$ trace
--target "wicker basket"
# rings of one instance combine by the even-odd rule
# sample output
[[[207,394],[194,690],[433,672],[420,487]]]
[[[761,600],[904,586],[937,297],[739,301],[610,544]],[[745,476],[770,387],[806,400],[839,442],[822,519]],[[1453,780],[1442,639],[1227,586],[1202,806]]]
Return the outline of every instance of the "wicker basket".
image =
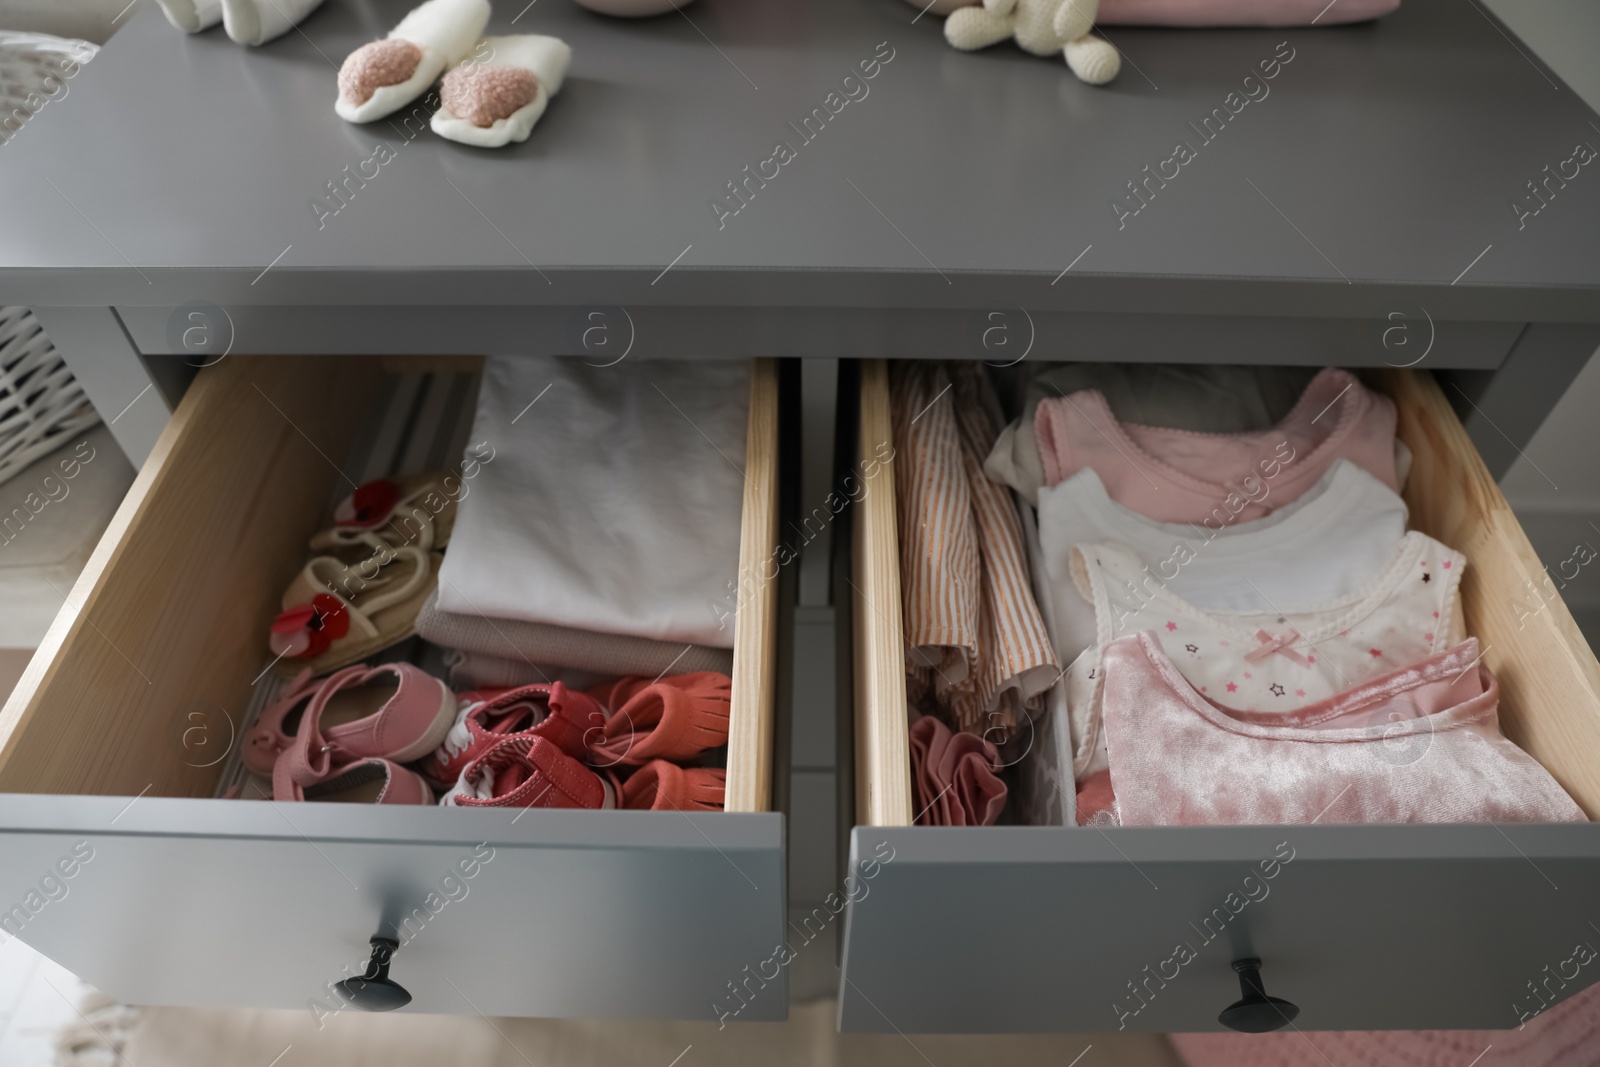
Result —
[[[34,461],[67,443],[68,439],[101,421],[99,416],[29,308],[0,305],[0,483],[10,479]],[[10,140],[24,123],[67,92],[67,83],[99,49],[93,43],[41,34],[0,31],[0,145]]]
[[[23,124],[53,101],[70,91],[70,82],[81,66],[97,54],[99,47],[87,41],[57,37],[47,34],[0,31],[0,144],[10,141]]]
[[[101,418],[28,307],[0,306],[0,483],[10,479],[35,460],[68,443],[69,439],[98,423]]]

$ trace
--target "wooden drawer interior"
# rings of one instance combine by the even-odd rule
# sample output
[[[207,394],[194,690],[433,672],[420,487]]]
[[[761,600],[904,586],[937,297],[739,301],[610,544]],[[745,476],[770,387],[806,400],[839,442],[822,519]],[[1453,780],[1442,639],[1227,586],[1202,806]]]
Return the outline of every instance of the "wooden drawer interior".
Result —
[[[1592,818],[1600,817],[1600,665],[1544,569],[1510,507],[1432,374],[1415,370],[1372,372],[1368,382],[1396,400],[1399,434],[1415,456],[1404,494],[1413,527],[1466,554],[1469,563],[1460,586],[1465,618],[1500,686],[1500,721],[1506,735],[1541,762]],[[893,463],[886,463],[871,473],[853,530],[853,621],[855,632],[856,823],[863,826],[895,827],[913,824]],[[881,443],[892,441],[886,362],[875,361],[862,365],[858,460],[864,465]]]
[[[476,370],[477,359],[413,360],[341,357],[232,357],[199,373],[69,595],[62,610],[0,714],[0,792],[211,797],[223,765],[196,758],[192,730],[199,723],[222,745],[252,699],[252,686],[267,664],[264,637],[286,582],[303,563],[307,541],[345,477],[337,465],[371,424],[372,409],[385,394],[373,384],[394,369]],[[778,524],[777,374],[772,360],[753,363],[742,526],[726,802],[728,812],[766,812],[771,806],[777,587],[762,564],[773,556]]]

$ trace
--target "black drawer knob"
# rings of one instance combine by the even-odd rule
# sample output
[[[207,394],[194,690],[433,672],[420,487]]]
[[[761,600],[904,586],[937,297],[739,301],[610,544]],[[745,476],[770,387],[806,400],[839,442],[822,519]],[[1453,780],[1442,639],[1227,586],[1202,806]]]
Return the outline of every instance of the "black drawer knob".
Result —
[[[407,1005],[412,999],[410,993],[387,975],[392,955],[399,947],[395,940],[375,936],[370,939],[372,951],[366,971],[362,976],[344,980],[336,984],[341,995],[353,1006],[363,1011],[380,1012],[393,1010]]]
[[[1218,1015],[1219,1022],[1232,1030],[1248,1033],[1264,1033],[1274,1031],[1289,1025],[1297,1016],[1300,1009],[1290,1001],[1266,995],[1260,976],[1261,961],[1256,958],[1246,958],[1233,961],[1232,965],[1239,978],[1242,996]]]

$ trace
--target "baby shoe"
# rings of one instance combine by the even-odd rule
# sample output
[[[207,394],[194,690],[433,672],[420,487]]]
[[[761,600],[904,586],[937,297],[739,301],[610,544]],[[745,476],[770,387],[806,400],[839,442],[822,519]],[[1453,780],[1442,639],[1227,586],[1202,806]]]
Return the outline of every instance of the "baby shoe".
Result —
[[[495,147],[526,140],[552,98],[560,89],[571,59],[571,47],[557,38],[539,35],[485,37],[474,50],[444,75],[440,92],[441,105],[431,118],[432,132],[449,140],[480,147]]]
[[[505,738],[488,748],[480,757],[467,765],[453,789],[440,801],[442,806],[481,807],[520,807],[616,809],[619,789],[608,772],[598,773],[563,752],[555,743],[525,732]]]
[[[462,705],[454,725],[423,771],[433,781],[447,785],[457,781],[465,767],[507,736],[527,734],[553,743],[567,756],[582,760],[587,754],[585,738],[598,735],[606,718],[599,704],[584,693],[569,690],[562,682],[460,694],[458,698]]]
[[[270,776],[278,757],[292,745],[306,704],[318,691],[324,679],[313,679],[311,670],[305,669],[294,677],[271,705],[264,710],[243,737],[241,748],[241,761],[248,770],[257,775]]]
[[[394,549],[409,545],[425,551],[447,547],[454,527],[457,500],[465,495],[460,476],[434,471],[393,480],[379,479],[360,485],[335,508],[332,527],[314,534],[309,545],[314,552],[334,552],[355,561],[359,558],[375,557],[380,566],[393,560]],[[457,484],[454,492],[448,488],[453,477]]]
[[[360,123],[371,122],[391,114],[424,93],[447,68],[467,55],[478,41],[490,17],[490,0],[427,0],[404,17],[387,38],[360,46],[346,58],[338,73],[338,95],[335,106],[336,114],[348,121]]]
[[[430,805],[435,801],[430,787],[420,775],[385,759],[377,758],[361,758],[335,766],[324,776],[303,784],[275,774],[274,799],[278,801],[298,801]]]
[[[419,759],[438,747],[456,717],[456,698],[444,683],[409,663],[392,663],[371,667],[359,665],[336,672],[323,680],[301,714],[290,746],[277,758],[273,770],[275,793],[291,793],[291,786],[307,787],[327,779],[351,760],[385,760],[398,763]]]
[[[270,626],[266,643],[278,660],[277,670],[286,676],[305,666],[319,674],[355,663],[413,636],[418,613],[435,588],[442,552],[426,552],[410,544],[387,550],[391,561],[371,574],[332,555],[312,556],[286,590],[281,601],[282,610]]]
[[[520,687],[490,686],[456,693],[458,708],[456,720],[432,758],[419,766],[424,775],[437,785],[447,788],[455,783],[466,766],[508,733],[528,728],[545,709],[539,690],[547,690],[548,686],[529,686]],[[521,695],[510,700],[499,699],[514,692]]]
[[[635,771],[622,785],[622,808],[631,809],[693,811],[722,811],[724,807],[725,771],[719,768],[684,768],[663,760],[653,760]]]
[[[628,678],[588,691],[612,712],[598,735],[590,733],[590,759],[592,763],[641,765],[653,759],[684,760],[726,743],[731,692],[730,677],[716,672],[698,672],[650,682],[642,678]]]

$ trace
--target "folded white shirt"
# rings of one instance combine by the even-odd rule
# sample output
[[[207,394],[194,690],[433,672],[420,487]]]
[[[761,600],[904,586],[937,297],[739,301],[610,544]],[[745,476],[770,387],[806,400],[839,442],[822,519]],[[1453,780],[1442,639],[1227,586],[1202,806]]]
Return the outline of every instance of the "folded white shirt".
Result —
[[[446,612],[542,623],[724,648],[732,648],[734,591],[739,557],[750,368],[748,362],[635,360],[601,368],[576,359],[496,356],[485,367],[471,440],[476,457],[493,448],[462,498],[450,547],[440,570],[438,605]]]
[[[1079,593],[1070,575],[1071,551],[1074,545],[1111,541],[1123,543],[1141,559],[1155,582],[1197,607],[1212,611],[1305,611],[1352,592],[1386,565],[1406,529],[1408,510],[1401,497],[1350,461],[1341,459],[1302,497],[1262,518],[1212,529],[1204,525],[1158,523],[1111,500],[1097,474],[1088,467],[1060,483],[1039,490],[1038,526],[1050,590],[1050,623],[1057,653],[1065,665],[1097,642],[1094,607]]]

